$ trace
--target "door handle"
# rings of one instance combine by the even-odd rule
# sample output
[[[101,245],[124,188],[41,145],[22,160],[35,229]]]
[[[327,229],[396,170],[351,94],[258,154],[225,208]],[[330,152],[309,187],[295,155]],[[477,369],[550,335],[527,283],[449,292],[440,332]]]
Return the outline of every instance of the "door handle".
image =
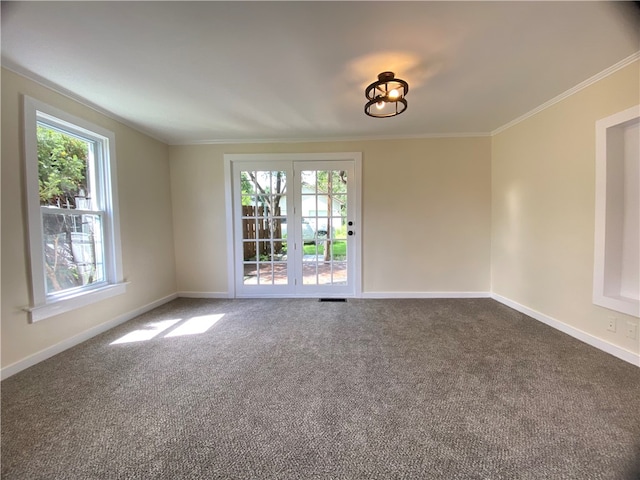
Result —
[[[351,230],[350,230],[347,232],[349,236],[355,235],[353,234],[355,233]]]

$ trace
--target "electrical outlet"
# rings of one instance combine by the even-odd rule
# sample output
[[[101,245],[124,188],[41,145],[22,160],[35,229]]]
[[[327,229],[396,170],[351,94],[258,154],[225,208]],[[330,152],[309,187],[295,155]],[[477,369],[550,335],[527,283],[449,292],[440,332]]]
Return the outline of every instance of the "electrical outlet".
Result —
[[[612,316],[609,316],[607,320],[607,330],[612,332],[616,332],[616,317]]]
[[[635,322],[628,321],[627,324],[627,329],[626,333],[627,337],[634,340],[637,339],[638,331],[638,326]]]

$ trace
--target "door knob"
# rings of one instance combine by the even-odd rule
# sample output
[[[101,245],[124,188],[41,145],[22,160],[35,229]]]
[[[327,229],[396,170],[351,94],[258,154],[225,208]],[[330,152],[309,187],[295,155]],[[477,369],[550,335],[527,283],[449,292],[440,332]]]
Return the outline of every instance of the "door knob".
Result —
[[[353,234],[355,233],[351,230],[350,230],[347,232],[349,236],[355,235]]]

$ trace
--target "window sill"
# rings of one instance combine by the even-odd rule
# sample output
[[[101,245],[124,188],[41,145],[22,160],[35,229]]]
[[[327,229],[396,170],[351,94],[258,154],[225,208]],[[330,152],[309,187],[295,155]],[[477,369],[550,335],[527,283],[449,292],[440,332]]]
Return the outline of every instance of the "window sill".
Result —
[[[80,292],[75,295],[61,299],[53,300],[48,303],[43,305],[25,308],[30,314],[30,322],[32,323],[86,306],[111,297],[125,293],[128,282],[109,285],[87,291]]]

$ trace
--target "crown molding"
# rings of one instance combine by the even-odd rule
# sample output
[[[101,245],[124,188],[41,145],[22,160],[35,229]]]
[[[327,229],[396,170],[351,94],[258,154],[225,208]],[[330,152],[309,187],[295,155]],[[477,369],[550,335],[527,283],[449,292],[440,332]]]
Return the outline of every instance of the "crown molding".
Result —
[[[640,59],[640,50],[610,67],[600,72],[539,106],[517,118],[492,131],[490,135],[493,136],[498,134],[552,106],[590,86]]]
[[[207,145],[250,144],[294,143],[316,143],[339,142],[373,141],[378,140],[400,140],[423,139],[454,138],[486,137],[490,137],[492,133],[484,132],[474,132],[466,133],[441,133],[427,134],[405,135],[377,135],[346,137],[326,137],[304,138],[285,138],[267,139],[263,138],[245,139],[217,139],[213,140],[209,139],[183,142],[175,142],[168,144],[173,146],[196,145]]]

